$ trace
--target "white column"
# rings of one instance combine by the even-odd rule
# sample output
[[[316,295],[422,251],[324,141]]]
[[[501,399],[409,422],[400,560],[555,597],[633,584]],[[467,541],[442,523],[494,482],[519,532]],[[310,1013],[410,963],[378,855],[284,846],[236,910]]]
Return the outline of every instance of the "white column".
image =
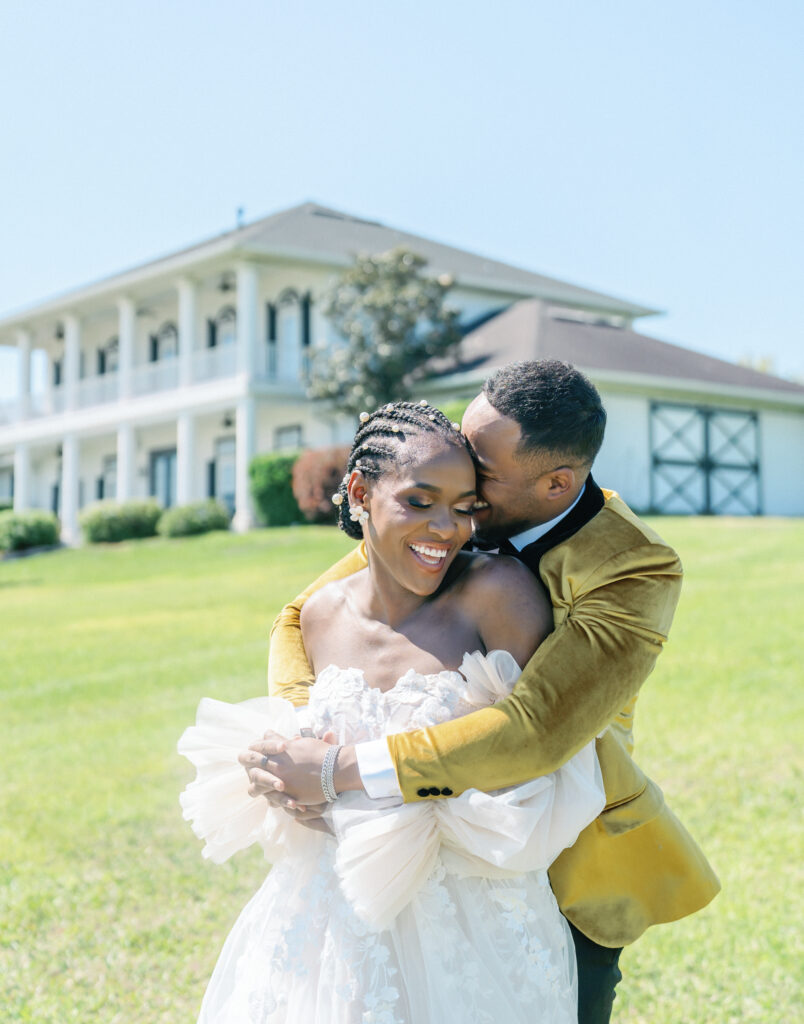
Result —
[[[80,326],[78,318],[73,315],[69,315],[64,318],[64,383],[65,407],[68,411],[77,408],[80,359]]]
[[[253,527],[255,521],[249,487],[249,464],[255,453],[256,441],[256,404],[253,396],[247,395],[239,400],[236,408],[235,501],[235,512],[233,520],[234,529],[240,533]]]
[[[119,397],[123,399],[128,398],[132,392],[132,377],[136,329],[136,308],[132,299],[125,297],[118,300],[118,371]]]
[[[28,417],[30,410],[31,378],[31,332],[25,329],[19,329],[17,333],[17,346],[19,355],[18,368],[18,419],[23,420]]]
[[[256,366],[258,310],[258,273],[256,265],[249,263],[242,263],[237,266],[237,326],[238,372],[244,373],[250,378],[254,376]]]
[[[197,325],[197,285],[188,278],[182,278],[178,284],[178,340],[179,380],[180,386],[188,386],[192,381],[192,363]]]
[[[117,490],[116,497],[117,502],[128,501],[134,497],[135,460],[135,442],[134,429],[131,424],[122,424],[118,427],[117,434],[116,486]]]
[[[60,492],[61,504],[60,516],[61,524],[61,536],[63,541],[68,544],[75,544],[79,539],[78,512],[79,471],[79,444],[76,435],[68,434],[62,440],[62,471]]]
[[[193,483],[194,479],[195,449],[195,419],[188,413],[183,413],[178,416],[177,427],[177,495],[176,500],[178,505],[184,505],[194,500],[195,496]]]
[[[27,444],[18,444],[14,449],[14,511],[18,512],[29,508],[30,504],[30,452]]]

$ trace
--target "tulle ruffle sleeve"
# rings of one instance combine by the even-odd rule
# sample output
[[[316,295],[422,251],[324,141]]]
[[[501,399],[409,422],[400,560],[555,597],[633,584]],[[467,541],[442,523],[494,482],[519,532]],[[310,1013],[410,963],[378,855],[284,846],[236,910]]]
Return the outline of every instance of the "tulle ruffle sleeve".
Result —
[[[249,781],[237,756],[270,729],[286,737],[298,735],[300,723],[294,706],[282,698],[260,697],[234,705],[205,697],[199,703],[195,725],[186,729],[176,749],[196,767],[196,777],[180,795],[183,817],[190,822],[195,834],[206,842],[201,855],[220,864],[238,851],[257,843],[262,846],[268,859],[274,862],[303,843],[308,850],[311,842],[321,842],[321,834],[304,829],[283,811],[274,809],[264,798],[252,798],[248,792]]]

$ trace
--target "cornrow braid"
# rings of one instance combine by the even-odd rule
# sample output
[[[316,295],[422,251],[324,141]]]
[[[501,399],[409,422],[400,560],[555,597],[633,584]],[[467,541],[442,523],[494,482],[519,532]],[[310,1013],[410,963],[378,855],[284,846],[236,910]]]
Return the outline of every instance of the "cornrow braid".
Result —
[[[357,468],[369,480],[377,479],[388,462],[400,462],[401,448],[427,435],[440,437],[448,444],[464,448],[474,461],[474,454],[457,423],[453,423],[439,410],[423,400],[419,403],[401,402],[385,404],[370,414],[362,413],[347,464],[347,471],[333,498],[339,509],[339,527],[352,539],[363,539],[362,526],[350,518],[347,485],[353,471]]]

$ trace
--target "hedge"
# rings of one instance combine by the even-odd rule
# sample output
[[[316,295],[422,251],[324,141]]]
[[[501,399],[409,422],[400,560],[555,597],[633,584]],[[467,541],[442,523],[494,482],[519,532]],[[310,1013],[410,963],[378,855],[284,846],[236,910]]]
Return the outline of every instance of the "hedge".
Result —
[[[249,468],[250,488],[259,519],[265,526],[282,526],[302,521],[302,515],[292,490],[292,472],[299,453],[271,453],[256,456],[251,462]]]
[[[60,528],[58,518],[51,513],[35,510],[16,512],[12,510],[0,511],[0,551],[17,551],[31,548],[51,546],[59,543]]]
[[[90,505],[80,513],[79,521],[86,540],[90,543],[111,543],[131,539],[137,539],[156,535],[158,521],[162,513],[162,509],[156,500],[130,501],[121,503],[111,500],[105,500]]]
[[[177,537],[194,535],[216,530],[229,530],[230,518],[228,508],[222,503],[213,499],[209,499],[167,509],[162,513],[156,529],[160,535],[166,537]]]
[[[332,502],[332,495],[337,489],[345,473],[351,446],[347,444],[303,451],[295,462],[292,473],[292,489],[299,508],[308,521],[319,523],[336,523],[338,519],[338,508]]]

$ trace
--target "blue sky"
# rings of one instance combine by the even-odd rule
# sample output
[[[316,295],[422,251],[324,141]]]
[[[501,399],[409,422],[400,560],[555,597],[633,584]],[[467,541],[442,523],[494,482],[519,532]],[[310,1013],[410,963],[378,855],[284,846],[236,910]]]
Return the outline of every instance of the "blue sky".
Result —
[[[3,239],[0,272],[0,315],[230,228],[241,205],[248,220],[311,199],[667,311],[641,325],[645,332],[729,359],[771,357],[779,373],[804,376],[804,334],[801,311],[804,154],[804,5],[798,2],[593,0],[406,3],[241,0],[107,1],[4,0],[0,8],[0,217]],[[0,395],[14,394],[16,356],[0,349]]]

